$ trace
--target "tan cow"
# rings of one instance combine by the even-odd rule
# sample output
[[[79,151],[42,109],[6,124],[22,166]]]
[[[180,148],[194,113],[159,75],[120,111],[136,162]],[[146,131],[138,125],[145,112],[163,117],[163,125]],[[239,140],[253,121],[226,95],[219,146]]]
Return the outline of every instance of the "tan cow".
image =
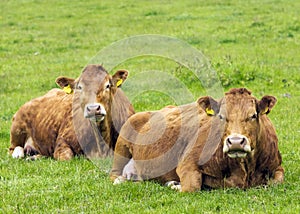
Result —
[[[59,160],[68,160],[75,156],[84,154],[91,158],[110,156],[114,147],[120,129],[129,116],[131,116],[134,112],[132,105],[119,87],[126,79],[129,73],[125,70],[119,70],[111,77],[101,65],[88,65],[83,71],[80,77],[75,80],[71,78],[60,77],[55,81],[65,90],[57,89],[53,89],[43,96],[32,100],[23,105],[16,113],[13,118],[10,136],[10,153],[16,158],[24,156],[24,152],[29,155],[38,154],[44,156],[53,157]]]
[[[283,183],[284,175],[284,170],[281,165],[281,157],[278,147],[278,142],[275,130],[267,115],[276,103],[276,98],[272,96],[264,96],[260,101],[252,96],[250,91],[244,88],[231,89],[223,98],[218,101],[208,96],[199,98],[197,102],[173,108],[165,108],[159,111],[138,113],[129,118],[122,128],[116,146],[113,165],[110,176],[115,183],[122,181],[122,170],[130,158],[134,159],[128,163],[136,168],[137,177],[141,180],[155,179],[163,183],[170,182],[175,185],[181,183],[176,187],[185,192],[191,192],[199,190],[204,187],[215,188],[233,187],[246,188],[270,183]]]

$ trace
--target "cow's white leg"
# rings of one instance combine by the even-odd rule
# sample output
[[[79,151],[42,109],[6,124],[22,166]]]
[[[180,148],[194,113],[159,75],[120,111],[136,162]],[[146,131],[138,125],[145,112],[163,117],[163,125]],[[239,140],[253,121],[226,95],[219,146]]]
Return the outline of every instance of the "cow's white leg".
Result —
[[[135,163],[133,159],[131,158],[129,162],[124,166],[122,173],[122,175],[117,177],[114,181],[114,185],[120,184],[128,180],[138,180],[137,177],[137,172],[135,167]]]
[[[135,180],[135,179],[137,176],[137,172],[135,167],[135,163],[133,159],[131,158],[129,162],[127,163],[123,169],[122,176],[128,180]]]
[[[14,150],[12,154],[12,157],[15,158],[24,158],[24,148],[20,146],[17,146]]]
[[[137,176],[137,172],[135,167],[135,163],[133,159],[131,158],[128,163],[124,166],[123,170],[122,175],[121,175],[114,180],[114,185],[123,183],[124,182],[127,180],[136,180]]]
[[[165,186],[170,187],[170,188],[181,192],[181,186],[180,182],[176,181],[167,181],[169,182],[165,183]]]

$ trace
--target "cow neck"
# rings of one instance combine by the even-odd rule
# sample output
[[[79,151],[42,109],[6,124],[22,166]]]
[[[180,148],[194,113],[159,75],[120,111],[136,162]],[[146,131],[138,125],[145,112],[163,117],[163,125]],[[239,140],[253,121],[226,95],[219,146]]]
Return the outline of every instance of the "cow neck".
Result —
[[[248,167],[249,169],[248,160],[245,158],[234,158],[226,157],[227,161],[228,172],[227,170],[225,177],[224,176],[225,181],[230,183],[231,185],[234,184],[234,186],[237,186],[241,188],[247,188],[249,184],[248,183],[249,178]]]
[[[261,115],[259,122],[259,128],[256,149],[259,153],[257,152],[256,156],[257,160],[257,164],[259,164],[261,169],[263,168],[267,168],[269,169],[273,167],[274,166],[270,166],[270,162],[267,160],[273,155],[271,154],[276,154],[279,152],[278,147],[278,140],[275,129],[268,117],[265,115]]]
[[[111,130],[112,122],[111,115],[110,111],[108,111],[106,116],[105,116],[104,120],[98,123],[97,122],[97,127],[102,137],[105,141],[106,145],[107,143],[109,147],[112,148],[112,141]]]

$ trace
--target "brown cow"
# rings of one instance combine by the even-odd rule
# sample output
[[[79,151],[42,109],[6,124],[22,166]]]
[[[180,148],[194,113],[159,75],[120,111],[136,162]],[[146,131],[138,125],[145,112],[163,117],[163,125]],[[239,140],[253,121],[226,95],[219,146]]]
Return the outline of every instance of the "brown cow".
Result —
[[[53,89],[43,96],[32,100],[23,105],[14,116],[12,122],[10,143],[11,141],[10,151],[13,157],[24,157],[24,152],[29,155],[36,154],[44,156],[53,157],[59,160],[68,160],[77,155],[84,154],[91,158],[96,157],[103,157],[111,155],[120,129],[129,116],[131,116],[134,112],[132,105],[119,87],[129,74],[126,70],[119,70],[111,77],[101,65],[88,65],[83,71],[80,77],[75,80],[71,78],[61,77],[57,78],[56,82],[66,90]]]
[[[191,192],[199,190],[204,187],[214,188],[233,187],[246,188],[271,183],[282,183],[284,176],[284,170],[281,166],[281,157],[278,147],[276,132],[267,115],[276,103],[276,98],[272,96],[264,96],[260,101],[252,96],[250,91],[244,88],[232,89],[221,99],[217,101],[210,97],[200,97],[197,102],[173,108],[165,108],[159,111],[138,113],[129,118],[122,128],[116,146],[113,165],[110,176],[116,184],[125,179],[121,177],[123,168],[131,157],[134,161],[128,162],[135,167],[138,179],[144,180],[153,179],[164,183],[172,181],[171,184],[181,183],[176,187],[184,192]]]

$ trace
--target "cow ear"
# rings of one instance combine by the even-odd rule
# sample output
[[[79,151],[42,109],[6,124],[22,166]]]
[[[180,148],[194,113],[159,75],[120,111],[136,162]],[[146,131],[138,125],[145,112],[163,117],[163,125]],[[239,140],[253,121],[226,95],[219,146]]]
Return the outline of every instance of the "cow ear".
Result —
[[[263,114],[268,114],[275,105],[277,101],[277,99],[273,96],[264,96],[258,103],[258,113]]]
[[[118,87],[122,87],[121,86],[126,79],[127,79],[128,75],[128,71],[126,70],[118,70],[112,77],[113,86],[114,85]]]
[[[218,102],[211,97],[209,96],[203,96],[205,97],[200,97],[197,101],[197,102],[202,109],[208,114],[206,115],[212,116],[216,115],[219,111],[219,109]]]
[[[74,87],[75,89],[75,84],[76,80],[72,78],[65,77],[59,76],[61,77],[56,78],[56,84],[61,88],[68,94],[69,94],[73,93]]]

